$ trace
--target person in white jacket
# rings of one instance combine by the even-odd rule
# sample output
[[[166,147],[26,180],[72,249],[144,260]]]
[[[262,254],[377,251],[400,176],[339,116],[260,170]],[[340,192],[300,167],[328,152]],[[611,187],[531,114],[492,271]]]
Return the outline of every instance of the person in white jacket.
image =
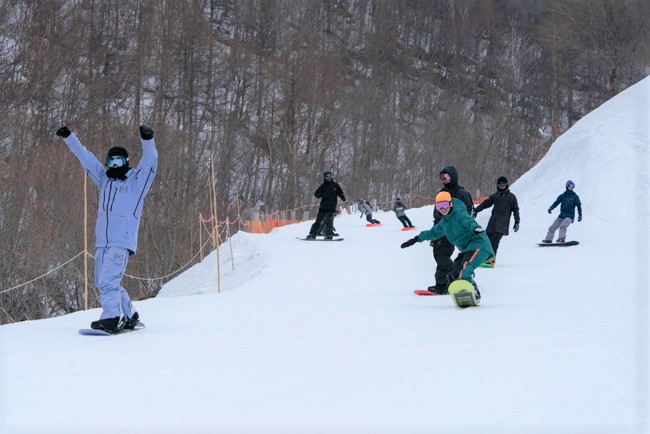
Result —
[[[91,323],[91,328],[116,333],[125,328],[133,328],[139,323],[139,315],[132,305],[127,291],[120,285],[128,262],[128,257],[136,254],[139,225],[145,197],[151,187],[157,168],[158,156],[153,137],[155,132],[149,125],[141,125],[140,132],[143,155],[137,167],[130,168],[128,152],[125,148],[117,146],[110,148],[103,164],[90,152],[81,143],[68,127],[63,125],[55,134],[62,138],[81,164],[86,173],[99,189],[98,214],[95,230],[96,239],[95,248],[95,283],[100,293],[100,301],[103,309],[99,320]]]

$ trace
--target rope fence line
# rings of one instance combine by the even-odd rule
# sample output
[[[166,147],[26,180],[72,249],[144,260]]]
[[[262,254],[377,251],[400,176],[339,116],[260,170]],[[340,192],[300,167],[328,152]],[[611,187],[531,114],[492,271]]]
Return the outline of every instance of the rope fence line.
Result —
[[[142,277],[126,274],[125,276],[135,280],[149,282],[162,280],[178,274],[189,266],[203,251],[207,245],[215,239],[213,235],[213,230],[206,225],[216,220],[216,238],[221,246],[226,240],[225,234],[230,233],[228,228],[242,222],[245,227],[254,220],[246,220],[239,216],[232,221],[228,218],[220,221],[213,216],[207,219],[200,217],[201,226],[209,236],[196,253],[184,264],[174,271],[165,275],[157,277]],[[53,269],[41,275],[21,284],[6,289],[0,290],[0,295],[26,286],[46,277],[62,268],[83,255],[85,251],[82,251],[65,262],[57,266]],[[317,207],[317,204],[309,204],[290,209],[273,211],[267,214],[260,213],[260,221],[263,215],[268,221],[274,216],[279,216],[283,213],[288,213],[311,208]],[[433,201],[434,199],[430,197],[412,194],[411,198],[419,198]],[[375,202],[382,205],[390,204],[394,201],[387,201],[385,202]],[[93,255],[88,252],[88,256],[94,259]],[[286,220],[289,222],[295,222],[292,220]]]
[[[45,273],[29,281],[7,289],[0,291],[0,295],[1,294],[17,289],[30,284],[45,277],[50,274],[54,273],[56,271],[74,260],[84,254],[84,251],[82,251],[64,263]]]

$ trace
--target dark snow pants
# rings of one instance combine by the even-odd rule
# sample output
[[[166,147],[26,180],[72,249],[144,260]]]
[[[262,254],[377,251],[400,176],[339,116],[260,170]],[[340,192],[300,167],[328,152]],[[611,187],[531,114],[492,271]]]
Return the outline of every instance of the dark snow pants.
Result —
[[[494,253],[495,251],[495,257],[499,246],[501,238],[503,237],[503,234],[494,232],[496,233],[487,233],[488,238],[492,246]]]
[[[410,220],[406,215],[402,215],[397,217],[403,225],[405,228],[412,227],[414,227],[413,226]]]
[[[453,262],[451,258],[455,248],[454,245],[450,243],[446,237],[442,237],[432,242],[433,250],[433,255],[437,265],[435,275],[436,285],[447,285],[451,282],[450,278]]]
[[[321,225],[323,222],[325,226],[323,232],[323,236],[333,236],[333,222],[336,211],[325,211],[319,210],[317,216],[316,220],[312,226],[310,230],[310,235],[316,236]]]

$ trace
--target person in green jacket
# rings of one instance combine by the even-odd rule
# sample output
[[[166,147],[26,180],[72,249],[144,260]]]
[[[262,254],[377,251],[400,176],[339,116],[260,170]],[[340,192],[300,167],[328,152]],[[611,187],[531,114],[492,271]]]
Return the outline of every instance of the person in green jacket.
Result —
[[[473,278],[475,269],[495,255],[490,242],[483,228],[468,214],[462,201],[452,197],[449,193],[444,191],[437,194],[435,207],[442,215],[441,221],[429,230],[420,232],[417,236],[401,244],[401,248],[405,248],[426,240],[435,240],[444,236],[455,246],[460,250],[460,254],[455,258],[450,275],[452,281],[461,279],[469,281],[475,287],[478,299],[480,299],[480,294]],[[444,291],[435,291],[439,294],[447,293],[446,287]]]

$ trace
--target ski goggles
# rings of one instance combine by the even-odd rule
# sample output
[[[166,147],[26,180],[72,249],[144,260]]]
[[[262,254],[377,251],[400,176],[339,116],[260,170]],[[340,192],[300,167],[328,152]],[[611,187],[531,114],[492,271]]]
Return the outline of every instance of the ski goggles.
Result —
[[[509,185],[506,183],[499,183],[498,182],[497,187],[503,189],[507,187]]]
[[[440,180],[444,182],[448,182],[451,181],[451,178],[449,174],[447,173],[441,173],[440,176]]]
[[[332,181],[333,179],[333,174],[326,174],[325,176],[324,174],[324,179],[327,181]]]
[[[435,206],[436,210],[441,211],[446,210],[450,208],[450,202],[448,201],[443,201],[441,202],[436,202]]]
[[[115,155],[111,156],[107,156],[106,161],[106,166],[111,167],[115,166],[120,167],[121,167],[127,164],[127,160],[126,157],[118,155]]]
[[[573,189],[575,188],[575,184],[571,183],[567,185],[568,190],[569,189]]]

